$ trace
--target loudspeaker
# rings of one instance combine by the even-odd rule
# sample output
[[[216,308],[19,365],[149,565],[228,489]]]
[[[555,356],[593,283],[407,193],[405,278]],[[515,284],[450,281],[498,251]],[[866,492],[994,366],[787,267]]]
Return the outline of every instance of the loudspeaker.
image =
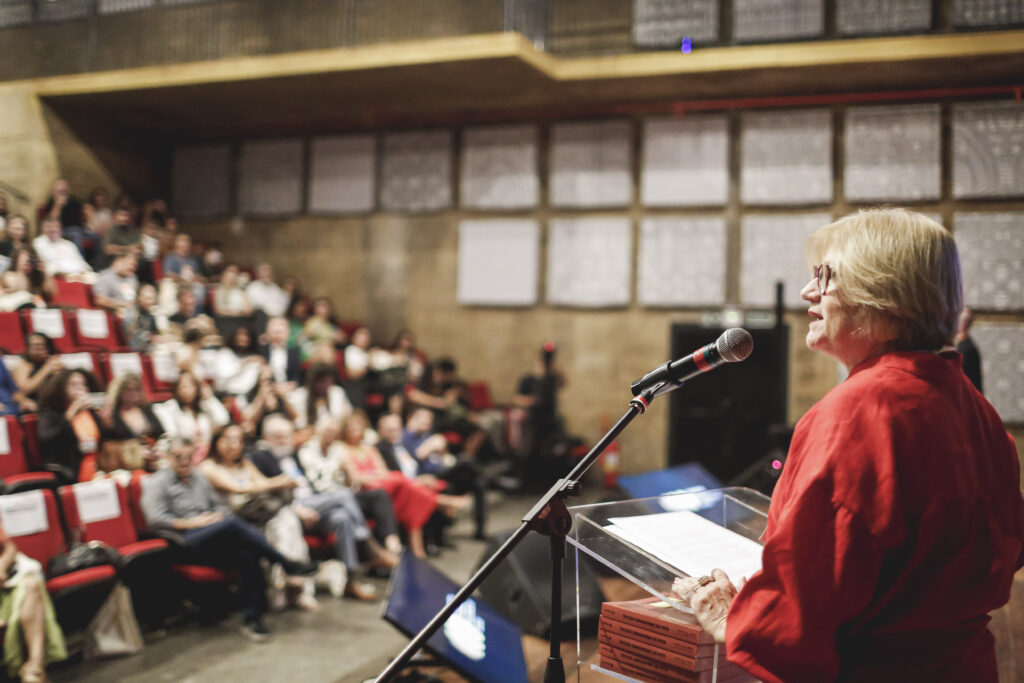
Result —
[[[478,592],[488,604],[519,626],[524,632],[546,638],[550,631],[550,581],[551,563],[548,537],[537,533],[530,533],[521,542],[481,585]],[[601,605],[605,598],[587,562],[581,557],[579,572],[581,629],[584,635],[596,635]],[[575,554],[569,545],[562,566],[562,622],[559,632],[564,640],[575,637],[576,599]],[[478,567],[484,563],[515,531],[508,531],[490,537]]]
[[[670,395],[669,420],[669,465],[698,462],[719,480],[728,483],[771,450],[769,431],[772,426],[786,422],[787,394],[788,326],[763,329],[749,329],[754,341],[753,353],[743,362],[725,364],[704,376],[695,377]],[[680,358],[717,339],[724,329],[688,324],[672,324],[671,339],[672,358]]]

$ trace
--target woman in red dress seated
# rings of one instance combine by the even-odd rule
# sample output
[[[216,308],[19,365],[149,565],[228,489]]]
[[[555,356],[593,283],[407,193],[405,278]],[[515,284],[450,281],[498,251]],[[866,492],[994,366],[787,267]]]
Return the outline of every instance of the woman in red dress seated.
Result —
[[[397,521],[405,528],[409,538],[409,547],[416,556],[425,558],[426,554],[423,538],[423,527],[434,512],[440,507],[445,514],[453,515],[470,504],[472,500],[467,496],[453,496],[442,494],[396,471],[389,470],[376,447],[364,442],[369,423],[365,413],[355,412],[342,422],[342,441],[344,448],[343,464],[353,491],[380,489],[386,491],[391,499]]]

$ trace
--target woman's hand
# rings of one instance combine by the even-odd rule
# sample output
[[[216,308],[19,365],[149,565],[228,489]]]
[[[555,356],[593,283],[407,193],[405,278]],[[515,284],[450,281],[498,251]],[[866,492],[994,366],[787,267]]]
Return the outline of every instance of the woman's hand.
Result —
[[[716,642],[725,644],[727,614],[732,601],[745,582],[741,580],[738,587],[733,585],[724,571],[715,568],[709,577],[688,577],[675,579],[673,590],[687,606],[693,610],[695,616],[706,631],[711,634]]]
[[[73,420],[76,415],[81,411],[89,408],[91,404],[91,398],[86,394],[85,396],[81,396],[73,401],[67,409],[65,413],[65,416],[69,422]]]

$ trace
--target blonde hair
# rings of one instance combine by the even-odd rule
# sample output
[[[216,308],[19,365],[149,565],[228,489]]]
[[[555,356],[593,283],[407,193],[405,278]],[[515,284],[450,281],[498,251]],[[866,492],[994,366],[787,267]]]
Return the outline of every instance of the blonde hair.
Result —
[[[827,257],[836,281],[836,295],[842,303],[856,307],[855,320],[867,335],[895,350],[934,350],[952,344],[963,303],[960,262],[953,236],[944,227],[922,214],[899,208],[865,209],[840,219],[815,231],[806,243],[805,256],[809,264],[819,264]]]

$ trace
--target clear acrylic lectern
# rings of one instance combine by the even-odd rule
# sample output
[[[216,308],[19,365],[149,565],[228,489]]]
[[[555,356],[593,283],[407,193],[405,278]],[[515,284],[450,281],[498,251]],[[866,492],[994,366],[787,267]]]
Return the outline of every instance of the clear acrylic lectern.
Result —
[[[739,535],[735,541],[741,545],[759,544],[765,528],[770,498],[749,488],[732,487],[707,491],[667,494],[660,497],[572,507],[573,529],[568,538],[578,570],[579,562],[589,562],[605,575],[622,577],[635,586],[636,597],[643,597],[645,593],[670,603],[677,609],[686,612],[691,610],[676,603],[671,589],[674,579],[694,573],[707,574],[713,567],[701,567],[701,557],[683,559],[644,538],[632,535],[630,529],[661,526],[663,537],[666,531],[665,521],[670,535],[675,520],[680,520],[680,536],[674,544],[686,546],[686,536],[693,534],[708,522]],[[598,643],[592,638],[583,638],[578,620],[577,627],[578,679],[587,681],[618,680],[637,680],[602,668],[598,664]],[[717,648],[714,668],[701,674],[698,680],[713,682],[718,679]],[[688,563],[689,573],[678,565]],[[640,521],[639,516],[658,516]],[[730,676],[728,682],[751,679],[736,679]],[[734,581],[739,578],[727,570]],[[667,515],[662,513],[681,513],[681,515]]]

